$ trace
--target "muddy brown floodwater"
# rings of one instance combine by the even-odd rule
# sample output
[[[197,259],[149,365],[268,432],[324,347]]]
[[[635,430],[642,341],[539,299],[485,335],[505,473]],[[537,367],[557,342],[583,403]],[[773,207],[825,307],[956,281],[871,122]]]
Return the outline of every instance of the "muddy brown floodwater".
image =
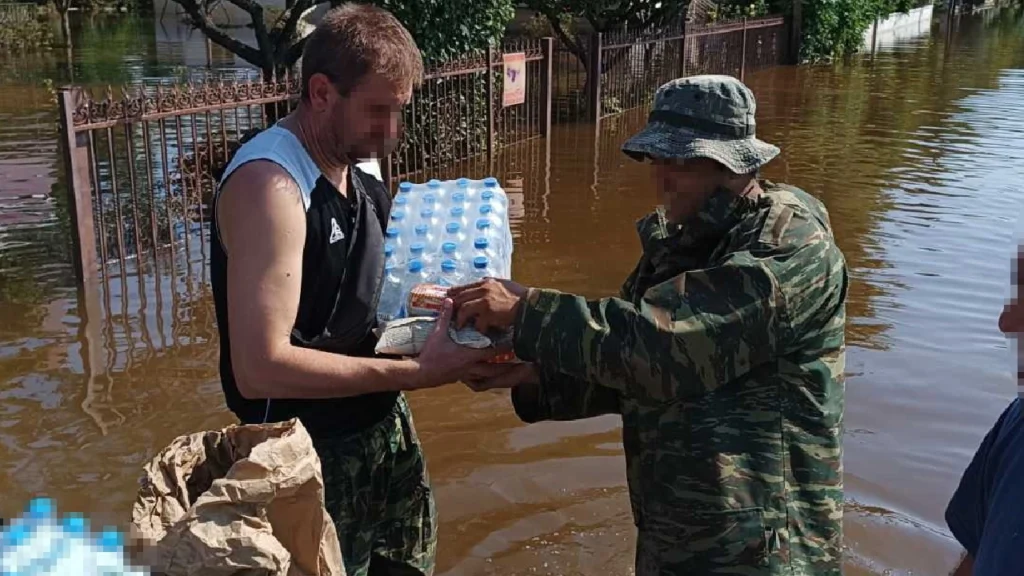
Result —
[[[845,450],[847,574],[947,574],[960,552],[943,523],[943,508],[979,441],[1014,393],[1013,357],[995,322],[1009,291],[1011,241],[1024,207],[1024,21],[1019,10],[996,10],[960,19],[951,35],[938,23],[929,34],[840,65],[772,68],[747,78],[759,101],[759,134],[784,150],[766,176],[802,187],[824,200],[855,280],[849,302],[849,346]],[[58,56],[0,62],[0,516],[13,516],[32,495],[46,494],[100,522],[125,523],[141,465],[177,435],[233,423],[220,395],[213,307],[200,262],[187,274],[109,294],[111,313],[83,322],[69,264],[66,220],[52,123],[57,113],[41,83],[45,77],[111,84],[171,76],[206,49],[196,37],[175,37],[162,23],[142,20],[79,23],[72,68]],[[633,530],[628,508],[619,424],[614,418],[527,426],[515,419],[505,394],[475,394],[454,386],[410,396],[442,514],[439,574],[629,574],[633,561]],[[503,155],[499,171],[516,194],[516,279],[596,297],[614,294],[640,253],[632,222],[652,206],[654,195],[646,170],[618,153],[618,146],[644,119],[642,110],[592,127],[556,127],[548,155],[541,142]],[[230,57],[217,53],[214,64],[232,66]]]

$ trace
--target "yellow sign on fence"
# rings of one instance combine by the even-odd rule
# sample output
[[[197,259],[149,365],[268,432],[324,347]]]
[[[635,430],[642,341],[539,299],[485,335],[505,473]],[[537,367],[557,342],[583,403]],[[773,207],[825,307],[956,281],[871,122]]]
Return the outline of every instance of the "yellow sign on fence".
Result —
[[[525,103],[526,95],[526,62],[525,53],[520,53],[503,54],[504,74],[503,83],[504,84],[502,106],[506,107]]]

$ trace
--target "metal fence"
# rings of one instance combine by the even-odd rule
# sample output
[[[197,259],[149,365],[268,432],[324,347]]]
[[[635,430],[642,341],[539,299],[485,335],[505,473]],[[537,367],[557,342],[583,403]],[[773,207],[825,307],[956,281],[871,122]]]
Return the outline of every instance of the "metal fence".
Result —
[[[158,267],[163,250],[172,260],[180,250],[188,262],[194,253],[206,259],[209,213],[217,175],[246,137],[266,128],[269,122],[295,108],[300,92],[299,78],[289,77],[264,83],[241,79],[172,86],[141,86],[96,97],[80,89],[64,89],[59,96],[71,213],[76,273],[82,280],[98,271],[105,286],[113,275],[123,281],[134,268],[151,263]],[[550,40],[507,44],[505,51],[491,50],[479,58],[469,58],[428,70],[403,118],[406,129],[395,153],[382,163],[382,172],[390,183],[494,157],[496,150],[543,136],[549,132]],[[502,106],[503,54],[523,52],[527,77],[527,94],[523,104]]]
[[[39,9],[37,5],[29,3],[6,3],[0,2],[0,26],[14,26],[38,19]]]
[[[770,66],[788,63],[795,49],[789,45],[793,40],[788,20],[781,15],[761,18],[638,30],[626,30],[577,36],[555,43],[552,60],[552,118],[555,123],[593,121],[649,105],[658,87],[669,80],[690,74],[713,73],[729,74],[744,79],[747,72]]]
[[[698,27],[599,34],[577,39],[575,47],[556,46],[552,38],[507,42],[500,48],[431,68],[403,113],[404,133],[395,152],[380,164],[385,181],[392,187],[401,179],[423,180],[446,175],[482,175],[492,173],[497,152],[549,135],[552,122],[595,121],[649,105],[658,85],[688,73],[727,73],[743,78],[747,71],[787,61],[786,20],[775,17]],[[132,270],[161,265],[161,258],[206,259],[211,201],[219,171],[244,140],[295,107],[300,93],[300,79],[286,76],[266,83],[240,77],[169,86],[140,86],[98,98],[79,89],[65,89],[59,96],[76,272],[81,282],[98,272],[105,285],[115,276],[123,283]],[[519,57],[526,76],[524,101],[504,106],[505,57]]]

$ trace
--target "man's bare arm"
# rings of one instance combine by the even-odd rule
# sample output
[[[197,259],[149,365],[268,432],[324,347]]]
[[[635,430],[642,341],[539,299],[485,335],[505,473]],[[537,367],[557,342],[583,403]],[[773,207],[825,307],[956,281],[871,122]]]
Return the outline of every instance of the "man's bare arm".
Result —
[[[240,167],[229,179],[218,201],[217,216],[221,237],[228,255],[227,294],[232,363],[240,393],[247,398],[335,398],[375,392],[404,390],[441,385],[451,373],[452,364],[470,358],[445,356],[449,358],[446,367],[420,360],[391,360],[345,356],[292,346],[290,338],[300,299],[303,248],[305,241],[305,212],[298,187],[282,168],[270,162],[256,161]]]

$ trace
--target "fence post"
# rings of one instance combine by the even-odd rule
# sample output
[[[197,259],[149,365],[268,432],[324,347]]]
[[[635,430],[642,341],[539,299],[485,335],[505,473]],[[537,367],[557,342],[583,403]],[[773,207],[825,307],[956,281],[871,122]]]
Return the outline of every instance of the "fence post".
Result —
[[[680,41],[680,46],[679,50],[680,54],[679,69],[679,77],[686,77],[687,61],[687,19],[685,16],[682,21],[682,37]]]
[[[874,20],[872,32],[871,49],[871,54],[874,55],[876,50],[877,42],[877,33],[879,21],[879,17],[877,15]]]
[[[595,31],[590,38],[589,48],[590,54],[588,74],[588,83],[589,91],[588,96],[590,120],[597,123],[601,118],[601,82],[602,60],[602,33]]]
[[[541,135],[545,137],[549,136],[551,128],[551,117],[553,90],[553,61],[554,53],[553,38],[547,37],[541,40],[543,59],[541,62],[541,70],[540,74],[542,83],[540,119],[541,127],[540,126]]]
[[[793,0],[792,9],[790,16],[790,22],[789,57],[790,63],[795,64],[799,63],[802,33],[802,0]]]
[[[742,21],[742,47],[740,71],[740,81],[745,82],[745,70],[747,47],[747,40],[748,32],[747,23],[748,19],[745,16]]]
[[[71,232],[73,248],[72,255],[76,278],[79,287],[87,286],[95,276],[97,269],[96,241],[92,202],[92,191],[90,175],[90,152],[86,135],[76,133],[73,121],[74,105],[74,94],[71,89],[63,89],[59,94],[59,107],[61,138],[61,143],[71,222]]]
[[[494,52],[493,46],[488,45],[486,52],[487,63],[486,66],[486,86],[488,106],[488,126],[487,153],[488,161],[492,163],[494,156],[494,132],[495,128],[494,124],[495,110],[495,86],[493,70]]]

